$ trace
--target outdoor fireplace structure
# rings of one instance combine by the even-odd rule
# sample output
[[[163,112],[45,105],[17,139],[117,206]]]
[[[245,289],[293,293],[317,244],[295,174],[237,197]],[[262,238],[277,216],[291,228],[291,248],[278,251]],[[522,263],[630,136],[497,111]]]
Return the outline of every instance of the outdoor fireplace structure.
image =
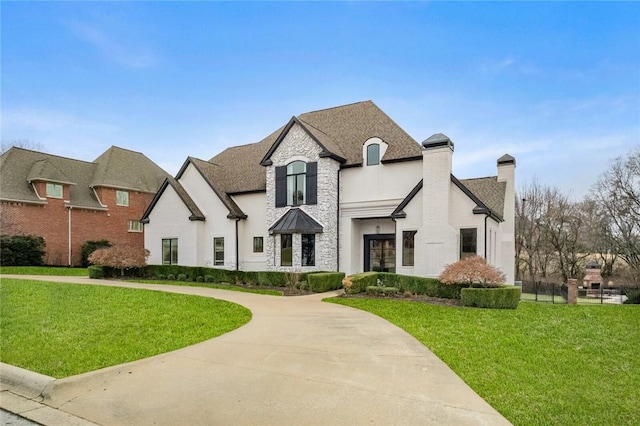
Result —
[[[583,288],[587,289],[596,290],[600,290],[603,284],[603,280],[601,274],[601,269],[599,264],[595,262],[590,262],[586,265],[585,276],[583,279]]]

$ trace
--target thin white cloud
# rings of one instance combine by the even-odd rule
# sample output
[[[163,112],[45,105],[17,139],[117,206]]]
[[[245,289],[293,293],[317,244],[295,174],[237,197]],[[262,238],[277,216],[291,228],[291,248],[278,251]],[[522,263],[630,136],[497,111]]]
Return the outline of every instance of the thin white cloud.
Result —
[[[135,43],[130,36],[122,36],[113,35],[102,29],[96,24],[92,25],[74,21],[69,21],[62,23],[65,27],[82,40],[95,48],[105,57],[110,60],[130,68],[148,68],[154,66],[157,61],[155,54],[148,48]]]

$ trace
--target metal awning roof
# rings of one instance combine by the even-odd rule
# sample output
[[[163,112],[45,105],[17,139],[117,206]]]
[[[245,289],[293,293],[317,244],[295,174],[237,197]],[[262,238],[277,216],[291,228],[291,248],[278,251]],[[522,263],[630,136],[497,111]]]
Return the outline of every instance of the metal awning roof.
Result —
[[[269,230],[270,233],[278,234],[301,233],[309,234],[314,233],[323,233],[323,227],[309,215],[299,208],[295,207],[287,211]]]

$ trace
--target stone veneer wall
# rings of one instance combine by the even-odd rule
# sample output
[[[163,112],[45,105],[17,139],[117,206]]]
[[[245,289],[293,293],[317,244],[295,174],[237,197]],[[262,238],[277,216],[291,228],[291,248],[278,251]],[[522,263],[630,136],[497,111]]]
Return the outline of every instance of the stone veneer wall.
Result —
[[[301,267],[301,234],[293,234],[293,267],[280,267],[280,235],[276,234],[267,236],[265,243],[265,249],[267,256],[267,269],[285,271],[337,270],[337,231],[338,181],[339,163],[332,159],[318,157],[322,149],[297,123],[290,130],[271,157],[273,165],[266,167],[266,224],[267,230],[292,207],[288,206],[280,208],[275,208],[275,166],[285,166],[292,161],[301,160],[308,162],[318,162],[317,179],[317,204],[299,206],[303,210],[323,226],[324,232],[316,235],[315,260],[315,267]]]

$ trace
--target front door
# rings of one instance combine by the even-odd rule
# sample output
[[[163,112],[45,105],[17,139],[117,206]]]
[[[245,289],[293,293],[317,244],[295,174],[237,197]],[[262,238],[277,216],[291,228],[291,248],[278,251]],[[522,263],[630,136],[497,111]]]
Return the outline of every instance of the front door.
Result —
[[[396,252],[395,247],[395,234],[374,234],[374,235],[364,235],[364,271],[390,272],[395,273]]]

